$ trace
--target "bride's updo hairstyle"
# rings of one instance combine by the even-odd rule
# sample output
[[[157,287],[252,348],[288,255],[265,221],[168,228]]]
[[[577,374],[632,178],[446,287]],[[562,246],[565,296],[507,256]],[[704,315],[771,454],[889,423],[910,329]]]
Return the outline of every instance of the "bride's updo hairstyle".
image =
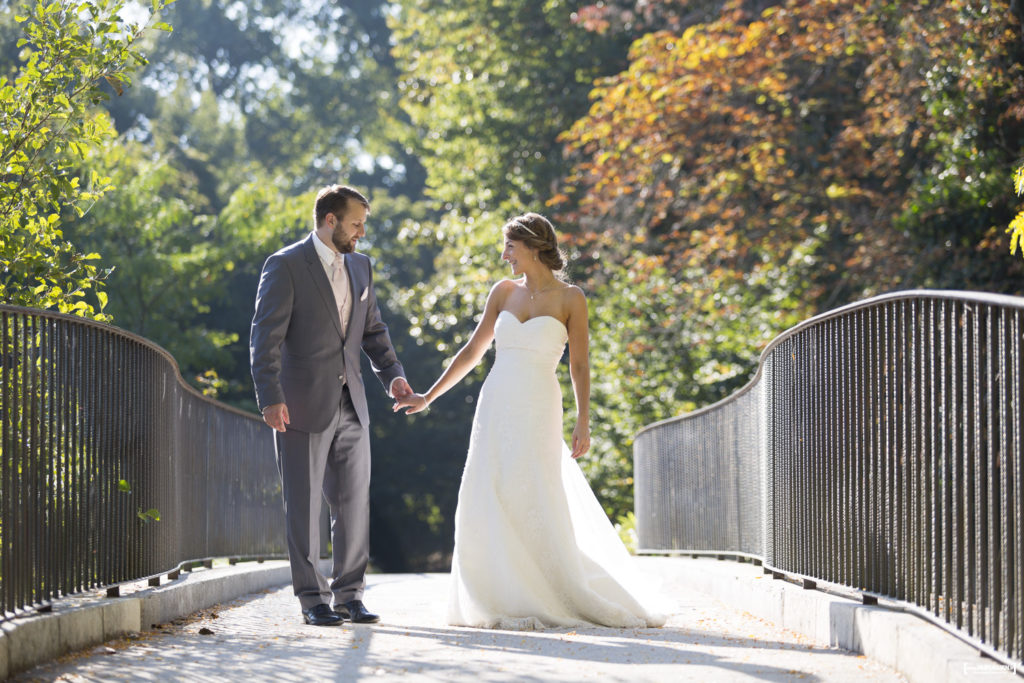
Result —
[[[549,220],[540,214],[529,212],[511,219],[502,227],[505,238],[521,242],[530,248],[538,250],[537,258],[546,266],[556,273],[562,272],[566,264],[565,254],[558,248],[556,235],[553,227]]]

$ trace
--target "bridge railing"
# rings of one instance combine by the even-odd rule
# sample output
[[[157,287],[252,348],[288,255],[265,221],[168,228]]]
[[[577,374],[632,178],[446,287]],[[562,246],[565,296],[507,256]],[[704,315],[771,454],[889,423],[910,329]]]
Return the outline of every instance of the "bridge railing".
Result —
[[[1024,298],[969,293],[919,290],[883,295],[815,317],[777,337],[764,352],[755,378],[734,396],[697,412],[651,425],[638,433],[634,447],[638,541],[642,553],[707,553],[760,559],[768,570],[912,611],[952,631],[995,658],[1019,667],[1024,661],[1024,383],[1021,372],[1024,343]]]
[[[286,555],[279,478],[276,471],[272,442],[261,419],[206,398],[183,382],[173,358],[157,345],[117,328],[51,312],[0,305],[0,621],[28,609],[44,608],[57,597],[170,572],[185,562],[220,557],[277,557]]]

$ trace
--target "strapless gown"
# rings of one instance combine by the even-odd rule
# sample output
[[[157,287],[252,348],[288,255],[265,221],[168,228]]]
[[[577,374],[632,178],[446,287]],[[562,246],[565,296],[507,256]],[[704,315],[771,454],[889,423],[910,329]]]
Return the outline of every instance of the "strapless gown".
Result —
[[[521,322],[511,312],[500,312],[495,329],[496,359],[480,391],[455,515],[455,544],[447,619],[453,625],[521,630],[594,624],[615,627],[638,628],[661,626],[666,618],[652,611],[649,597],[640,595],[641,581],[635,574],[630,557],[563,441],[562,398],[556,370],[567,340],[566,327],[557,319],[546,315]]]

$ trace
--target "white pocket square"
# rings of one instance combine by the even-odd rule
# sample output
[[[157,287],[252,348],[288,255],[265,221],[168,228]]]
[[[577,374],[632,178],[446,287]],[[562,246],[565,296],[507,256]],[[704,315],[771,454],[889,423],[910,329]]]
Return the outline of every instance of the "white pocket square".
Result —
[[[360,301],[364,301],[367,299],[368,295],[368,287],[363,289],[361,294],[359,298]]]

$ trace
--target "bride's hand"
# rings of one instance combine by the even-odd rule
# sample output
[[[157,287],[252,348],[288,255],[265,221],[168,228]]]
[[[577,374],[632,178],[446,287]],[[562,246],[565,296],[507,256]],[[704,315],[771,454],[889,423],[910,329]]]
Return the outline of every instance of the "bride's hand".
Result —
[[[578,423],[573,431],[572,442],[572,451],[571,455],[574,460],[584,455],[589,450],[590,444],[590,431],[588,426]]]
[[[397,398],[393,406],[393,412],[397,412],[405,407],[405,414],[409,415],[421,412],[428,408],[428,402],[423,394],[413,393],[403,397]]]

